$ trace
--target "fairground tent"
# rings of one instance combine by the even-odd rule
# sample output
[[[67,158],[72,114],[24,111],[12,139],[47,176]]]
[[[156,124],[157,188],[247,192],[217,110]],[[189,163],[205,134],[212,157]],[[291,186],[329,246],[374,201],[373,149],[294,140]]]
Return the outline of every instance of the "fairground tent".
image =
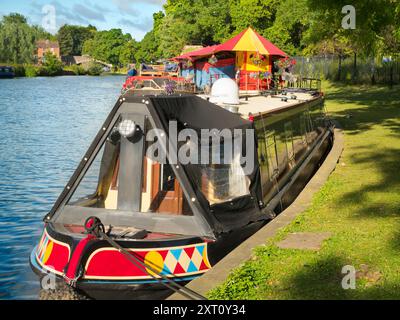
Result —
[[[222,44],[208,47],[193,51],[174,58],[174,60],[182,63],[182,76],[194,78],[198,88],[202,89],[207,85],[211,85],[218,79],[222,77],[236,78],[240,86],[241,90],[258,90],[268,88],[268,76],[273,72],[272,67],[275,60],[287,56],[284,52],[259,34],[250,27],[233,38]]]

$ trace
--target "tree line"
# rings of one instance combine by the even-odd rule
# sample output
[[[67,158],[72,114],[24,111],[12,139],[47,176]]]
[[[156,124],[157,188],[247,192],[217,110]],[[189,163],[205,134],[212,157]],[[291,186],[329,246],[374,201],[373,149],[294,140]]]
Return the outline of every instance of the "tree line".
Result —
[[[154,28],[144,38],[141,43],[141,47],[154,49],[146,52],[139,52],[138,56],[148,60],[164,57],[169,57],[179,54],[185,44],[213,45],[227,40],[244,29],[250,26],[290,55],[322,55],[331,54],[342,55],[357,54],[365,56],[392,55],[400,52],[400,2],[396,0],[354,0],[350,3],[356,8],[356,29],[344,29],[342,23],[344,16],[341,9],[349,3],[345,0],[182,0],[167,0],[163,11],[154,15]]]
[[[0,62],[8,62],[17,64],[20,63],[32,63],[34,59],[34,55],[36,47],[36,41],[40,39],[50,39],[54,37],[39,26],[30,26],[24,16],[16,13],[11,14],[3,17],[0,21]]]
[[[342,9],[348,2],[344,0],[167,0],[163,10],[153,15],[153,29],[147,33],[141,41],[137,41],[129,34],[125,34],[119,29],[100,31],[90,25],[86,27],[81,26],[65,25],[54,35],[50,35],[38,26],[29,26],[26,18],[18,14],[12,14],[4,17],[0,22],[0,61],[18,63],[34,63],[35,43],[38,39],[45,38],[59,41],[62,55],[77,55],[88,54],[94,58],[117,66],[137,62],[154,62],[159,59],[172,57],[180,54],[185,45],[213,45],[227,40],[244,29],[250,26],[290,55],[323,55],[332,54],[342,56],[372,56],[395,55],[400,52],[400,2],[396,0],[353,0],[352,4],[356,10],[356,29],[344,29],[342,25],[343,16]]]
[[[87,54],[94,58],[117,66],[135,62],[135,54],[138,50],[138,42],[135,41],[130,34],[125,34],[119,29],[113,29],[105,31],[98,31],[95,27],[90,25],[86,27],[82,26],[69,25],[65,25],[61,27],[56,35],[52,35],[39,26],[35,25],[29,25],[26,17],[17,13],[13,13],[3,17],[0,21],[0,62],[4,63],[23,64],[32,64],[36,63],[36,42],[41,39],[46,39],[59,42],[61,55],[67,56],[72,55],[76,56]]]

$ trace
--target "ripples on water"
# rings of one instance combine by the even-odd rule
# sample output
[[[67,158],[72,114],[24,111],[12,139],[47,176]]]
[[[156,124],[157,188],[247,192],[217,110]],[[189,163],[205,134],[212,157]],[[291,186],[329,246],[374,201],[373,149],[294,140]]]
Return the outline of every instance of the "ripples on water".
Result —
[[[0,80],[0,126],[1,130],[0,145],[0,299],[36,299],[39,288],[38,280],[29,267],[29,254],[38,241],[43,227],[42,218],[50,209],[70,177],[116,101],[124,79],[123,77],[58,77],[50,78]]]

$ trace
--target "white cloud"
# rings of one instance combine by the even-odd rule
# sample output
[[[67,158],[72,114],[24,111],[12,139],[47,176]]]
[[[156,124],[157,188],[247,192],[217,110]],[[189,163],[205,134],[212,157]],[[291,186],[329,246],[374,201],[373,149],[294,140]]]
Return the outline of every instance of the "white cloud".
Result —
[[[116,28],[122,28],[125,32],[129,32],[137,38],[141,38],[147,31],[151,30],[153,23],[152,13],[162,9],[162,5],[166,3],[166,0],[114,0],[110,1],[102,0],[76,0],[72,1],[50,0],[32,0],[30,3],[29,19],[34,23],[41,23],[43,17],[42,10],[44,2],[54,6],[56,10],[57,29],[65,24],[94,25],[101,30]]]
[[[84,18],[89,20],[100,21],[106,21],[106,20],[103,13],[101,9],[96,8],[92,9],[84,5],[80,4],[75,4],[73,8],[73,13],[78,15]]]
[[[124,26],[130,27],[143,31],[147,31],[151,29],[153,25],[153,21],[151,18],[145,17],[145,18],[137,20],[129,19],[120,19],[118,22],[118,24],[120,24]]]
[[[166,0],[112,0],[112,1],[116,6],[119,12],[124,15],[137,16],[141,15],[140,14],[139,10],[136,8],[141,6],[144,5],[142,4],[159,6],[160,7],[166,3]]]

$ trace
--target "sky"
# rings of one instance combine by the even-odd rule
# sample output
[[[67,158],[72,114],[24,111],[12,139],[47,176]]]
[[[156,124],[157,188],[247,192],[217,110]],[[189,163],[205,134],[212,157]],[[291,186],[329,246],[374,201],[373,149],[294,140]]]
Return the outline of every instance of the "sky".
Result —
[[[137,40],[141,40],[146,33],[152,29],[153,23],[153,13],[160,11],[166,0],[67,0],[0,0],[0,16],[6,15],[12,12],[17,12],[22,14],[28,18],[29,23],[41,25],[49,32],[54,33],[61,26],[65,24],[88,25],[90,24],[95,26],[100,30],[107,30],[113,28],[117,28],[122,29],[125,33],[129,33]]]

